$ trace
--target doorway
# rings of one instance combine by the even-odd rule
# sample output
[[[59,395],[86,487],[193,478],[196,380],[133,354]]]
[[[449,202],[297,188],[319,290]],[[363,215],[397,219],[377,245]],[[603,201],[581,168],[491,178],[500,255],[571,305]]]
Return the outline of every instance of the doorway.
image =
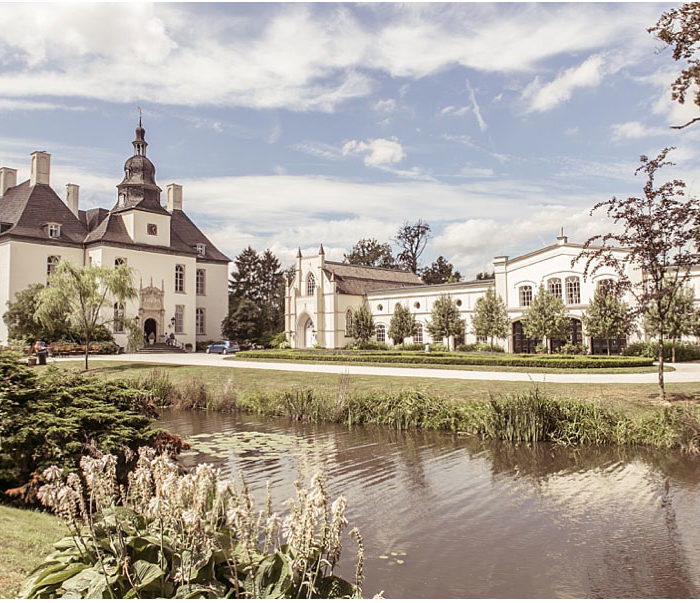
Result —
[[[157,341],[157,325],[156,320],[152,318],[148,318],[144,323],[144,334],[147,344],[154,343]]]

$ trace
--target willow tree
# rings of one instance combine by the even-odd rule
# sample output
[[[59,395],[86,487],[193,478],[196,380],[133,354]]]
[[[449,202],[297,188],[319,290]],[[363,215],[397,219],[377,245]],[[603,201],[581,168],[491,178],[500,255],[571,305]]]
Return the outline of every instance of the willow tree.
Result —
[[[84,369],[88,369],[89,346],[94,340],[97,330],[115,322],[115,320],[123,321],[123,316],[113,311],[115,304],[123,304],[127,301],[136,297],[137,291],[133,284],[132,269],[123,264],[115,267],[108,267],[97,265],[77,266],[63,259],[49,277],[48,286],[39,292],[35,316],[42,323],[48,326],[57,314],[65,313],[74,331],[79,334],[85,346]]]
[[[655,179],[657,170],[675,164],[665,159],[671,148],[665,148],[654,160],[642,155],[636,174],[646,174],[646,180],[642,197],[614,198],[595,204],[590,213],[603,209],[617,227],[616,231],[590,237],[585,243],[582,252],[572,261],[572,265],[579,260],[585,260],[584,278],[603,266],[617,274],[615,289],[618,294],[628,291],[636,301],[635,313],[653,312],[657,318],[656,323],[659,397],[665,400],[663,344],[676,295],[689,281],[691,268],[700,262],[700,201],[694,198],[684,199],[685,183],[680,180],[673,180],[657,185]]]
[[[475,304],[474,313],[472,320],[472,329],[474,334],[478,337],[490,338],[490,346],[493,351],[494,337],[503,338],[508,335],[509,323],[507,311],[505,303],[501,297],[496,294],[493,287],[489,287],[486,292],[485,296],[478,299]]]
[[[525,336],[530,339],[536,339],[540,341],[546,339],[549,348],[549,343],[554,339],[564,339],[569,322],[566,309],[561,297],[551,293],[541,284],[536,294],[532,299],[530,305],[523,314],[521,321]]]

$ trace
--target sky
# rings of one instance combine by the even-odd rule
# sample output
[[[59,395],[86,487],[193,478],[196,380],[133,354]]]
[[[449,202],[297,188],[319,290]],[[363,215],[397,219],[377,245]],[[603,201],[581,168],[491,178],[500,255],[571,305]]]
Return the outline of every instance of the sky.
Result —
[[[26,4],[0,4],[0,165],[19,169],[19,182],[28,178],[29,154],[39,149],[52,153],[52,186],[63,199],[67,182],[80,184],[81,209],[113,206],[141,106],[148,148],[162,190],[171,181],[184,185],[184,209],[220,249],[233,259],[243,248],[270,249],[288,266],[299,248],[314,255],[322,242],[328,259],[339,260],[361,237],[389,241],[403,223],[422,219],[432,227],[432,237],[421,260],[426,265],[442,254],[467,278],[489,268],[494,255],[515,256],[552,243],[562,227],[572,243],[610,229],[603,216],[588,213],[598,201],[641,194],[643,178],[634,174],[641,155],[655,156],[665,145],[678,147],[668,156],[678,164],[659,177],[681,176],[700,195],[700,125],[677,131],[668,128],[700,113],[671,101],[669,85],[681,67],[646,29],[674,4],[530,3],[411,4]]]

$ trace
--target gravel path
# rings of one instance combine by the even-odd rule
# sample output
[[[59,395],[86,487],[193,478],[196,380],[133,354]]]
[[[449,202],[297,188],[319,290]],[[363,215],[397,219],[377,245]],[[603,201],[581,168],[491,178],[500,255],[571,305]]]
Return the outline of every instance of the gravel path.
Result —
[[[131,354],[100,356],[91,356],[95,359],[122,362],[126,361],[199,366],[223,366],[231,368],[239,368],[317,373],[387,376],[474,380],[519,381],[527,382],[616,384],[625,383],[656,383],[657,373],[594,374],[570,373],[524,373],[489,371],[480,371],[409,367],[390,367],[332,364],[310,364],[287,362],[264,362],[248,360],[237,360],[217,355],[209,355],[202,353],[176,354],[138,354]],[[677,370],[665,373],[666,383],[679,383],[700,382],[700,363],[686,363],[672,365]],[[76,360],[76,358],[58,358],[50,361]]]

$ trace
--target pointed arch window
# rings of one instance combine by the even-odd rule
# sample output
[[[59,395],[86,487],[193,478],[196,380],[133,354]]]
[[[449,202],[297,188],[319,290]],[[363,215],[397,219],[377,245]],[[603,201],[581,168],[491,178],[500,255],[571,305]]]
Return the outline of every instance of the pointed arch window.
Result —
[[[529,307],[531,303],[532,299],[532,286],[528,285],[523,286],[519,287],[519,299],[520,307]]]
[[[547,286],[549,293],[557,297],[562,298],[562,283],[560,278],[552,278],[547,281]]]
[[[417,323],[413,332],[413,343],[422,344],[423,342],[423,328],[421,324]]]
[[[351,336],[352,328],[353,311],[350,308],[346,310],[345,317],[345,336]]]
[[[577,277],[567,277],[565,282],[566,286],[566,292],[567,304],[581,304],[580,287],[580,279]]]
[[[316,280],[313,274],[309,273],[307,277],[307,280],[306,295],[310,296],[314,294],[315,289],[316,285]]]
[[[52,274],[53,274],[55,270],[61,259],[60,256],[52,255],[47,257],[47,279]]]
[[[385,342],[386,340],[386,326],[383,324],[378,324],[376,327],[376,340],[379,342]]]

